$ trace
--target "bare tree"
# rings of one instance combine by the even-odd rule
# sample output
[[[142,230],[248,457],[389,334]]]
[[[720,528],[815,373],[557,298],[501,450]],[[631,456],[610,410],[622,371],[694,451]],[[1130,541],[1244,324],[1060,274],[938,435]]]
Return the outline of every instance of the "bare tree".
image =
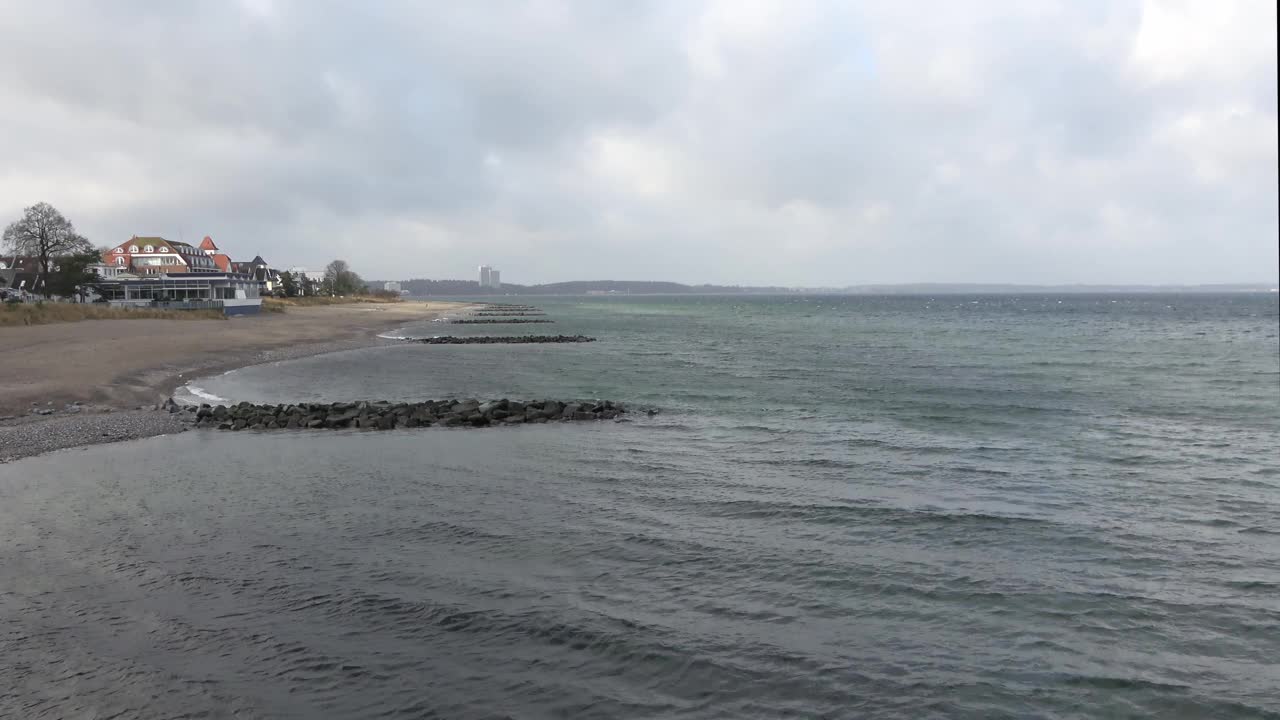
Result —
[[[322,289],[329,295],[351,295],[360,294],[364,287],[364,283],[360,276],[350,269],[346,261],[340,259],[330,262],[326,268]]]
[[[54,258],[73,254],[93,251],[93,246],[83,237],[76,233],[74,226],[56,209],[47,203],[41,202],[24,209],[23,218],[8,225],[3,234],[3,243],[6,248],[16,254],[35,256],[39,263],[39,273],[36,287],[42,289],[47,298],[50,294],[49,277]]]

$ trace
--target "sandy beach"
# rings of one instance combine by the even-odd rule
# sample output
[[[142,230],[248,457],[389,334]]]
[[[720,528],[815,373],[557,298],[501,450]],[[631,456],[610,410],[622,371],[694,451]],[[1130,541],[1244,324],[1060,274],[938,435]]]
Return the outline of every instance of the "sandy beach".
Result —
[[[288,312],[220,320],[105,320],[0,328],[0,461],[63,447],[137,437],[174,430],[173,423],[148,409],[168,397],[175,388],[193,378],[253,364],[380,343],[377,334],[407,323],[424,320],[469,307],[464,303],[438,302],[408,302],[389,304],[359,304],[288,308]]]

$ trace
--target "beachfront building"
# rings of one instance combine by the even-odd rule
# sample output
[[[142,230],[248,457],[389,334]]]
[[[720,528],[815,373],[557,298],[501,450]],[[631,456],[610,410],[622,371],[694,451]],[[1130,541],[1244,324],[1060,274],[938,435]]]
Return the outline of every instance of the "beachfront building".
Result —
[[[153,275],[183,273],[219,272],[219,268],[206,253],[184,242],[167,240],[159,236],[145,237],[134,236],[129,240],[105,251],[102,256],[103,262],[116,268],[118,272],[125,272],[141,275]]]
[[[396,281],[388,281],[384,283],[384,290],[388,292],[401,293],[402,291],[401,287],[401,283]]]
[[[155,307],[167,309],[221,309],[226,315],[256,314],[261,307],[260,283],[250,276],[231,273],[209,272],[187,273],[168,273],[135,277],[119,276],[113,280],[97,284],[97,289],[102,298],[115,307]]]
[[[97,277],[105,279],[114,279],[121,276],[130,277],[137,277],[120,266],[103,262],[88,265],[88,270],[94,273]]]
[[[279,286],[279,272],[272,268],[260,255],[255,256],[253,260],[245,262],[233,262],[228,254],[224,254],[210,236],[204,236],[198,248],[209,257],[220,271],[252,276],[259,282],[261,295],[271,295]]]
[[[223,272],[231,272],[231,266],[232,262],[230,256],[222,252],[210,236],[205,236],[198,248],[212,259],[216,267]]]

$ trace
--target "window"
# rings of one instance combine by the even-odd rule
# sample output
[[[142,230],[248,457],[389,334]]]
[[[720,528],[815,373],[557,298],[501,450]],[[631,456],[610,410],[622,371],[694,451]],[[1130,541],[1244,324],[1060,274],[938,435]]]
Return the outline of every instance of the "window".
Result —
[[[149,253],[155,252],[154,251],[154,246],[150,245],[146,245],[144,248],[144,252]]]
[[[135,253],[139,252],[139,249],[137,245],[131,245],[129,249],[130,254],[131,253]]]
[[[124,251],[123,247],[118,247],[114,249],[114,253],[118,254],[122,254],[125,252]]]
[[[160,246],[159,252],[163,253],[167,253],[169,252],[169,248],[164,246]]]
[[[123,266],[125,263],[125,258],[121,257],[117,257],[116,260],[116,264],[119,265]]]

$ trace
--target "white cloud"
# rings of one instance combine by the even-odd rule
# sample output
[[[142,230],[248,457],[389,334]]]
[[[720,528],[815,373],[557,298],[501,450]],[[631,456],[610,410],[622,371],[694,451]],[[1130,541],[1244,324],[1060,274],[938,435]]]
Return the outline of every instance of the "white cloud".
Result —
[[[1132,62],[1152,81],[1177,81],[1196,74],[1220,78],[1247,76],[1256,72],[1259,64],[1274,63],[1276,51],[1276,3],[1263,0],[1223,0],[1219,2],[1192,2],[1188,0],[1143,0],[1141,23],[1133,39]]]

